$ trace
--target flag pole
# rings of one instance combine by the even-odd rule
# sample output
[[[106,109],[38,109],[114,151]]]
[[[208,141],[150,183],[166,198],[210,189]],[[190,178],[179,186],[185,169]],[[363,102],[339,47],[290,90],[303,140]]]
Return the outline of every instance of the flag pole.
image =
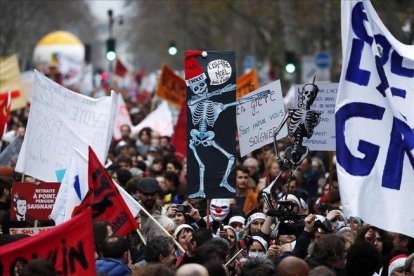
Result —
[[[172,238],[174,243],[179,249],[182,253],[185,253],[185,251],[181,245],[177,242],[165,228],[151,215],[144,207],[140,206],[142,212],[144,212],[148,217],[150,219],[168,236]]]
[[[139,229],[136,229],[136,231],[141,240],[146,247],[146,243],[147,245],[146,241],[141,232]]]

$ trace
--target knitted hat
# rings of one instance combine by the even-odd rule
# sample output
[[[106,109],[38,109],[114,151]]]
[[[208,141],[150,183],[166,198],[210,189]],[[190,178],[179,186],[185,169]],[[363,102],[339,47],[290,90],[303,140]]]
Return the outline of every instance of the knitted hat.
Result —
[[[248,227],[253,221],[257,219],[261,219],[265,220],[266,219],[266,215],[258,210],[252,210],[248,215],[246,222],[246,227]]]
[[[405,254],[401,254],[396,256],[395,256],[391,259],[389,263],[388,274],[389,276],[392,275],[393,272],[400,268],[403,268],[405,263],[406,258],[407,260],[407,255]]]
[[[207,78],[205,73],[204,73],[203,69],[196,59],[196,56],[200,56],[205,57],[207,56],[207,52],[203,51],[204,52],[197,50],[188,50],[190,51],[186,51],[185,62],[185,81],[188,87],[189,86],[196,83],[197,83],[206,79]]]
[[[183,224],[179,225],[176,229],[174,233],[175,238],[178,238],[178,236],[181,231],[181,230],[186,229],[193,231],[194,230],[190,225],[186,224]]]

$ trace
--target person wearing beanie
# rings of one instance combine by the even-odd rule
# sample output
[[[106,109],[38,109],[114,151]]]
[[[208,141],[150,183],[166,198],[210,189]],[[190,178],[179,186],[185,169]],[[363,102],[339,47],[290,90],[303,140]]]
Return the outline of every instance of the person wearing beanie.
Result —
[[[405,262],[408,256],[405,254],[400,254],[395,256],[390,260],[388,268],[388,276],[403,276],[405,275],[404,268]]]
[[[266,215],[258,210],[256,209],[254,210],[253,210],[247,215],[246,220],[246,226],[245,235],[252,235],[256,233],[259,233],[262,226],[266,218]]]

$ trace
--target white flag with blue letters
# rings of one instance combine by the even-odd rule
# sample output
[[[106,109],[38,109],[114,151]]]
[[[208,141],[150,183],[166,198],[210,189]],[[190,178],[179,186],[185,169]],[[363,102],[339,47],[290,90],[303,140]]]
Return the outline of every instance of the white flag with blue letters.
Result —
[[[383,24],[369,1],[358,1],[342,0],[342,33],[343,65],[336,108],[337,168],[343,207],[346,214],[358,216],[368,223],[389,231],[397,232],[414,237],[414,46],[403,44],[394,38]]]

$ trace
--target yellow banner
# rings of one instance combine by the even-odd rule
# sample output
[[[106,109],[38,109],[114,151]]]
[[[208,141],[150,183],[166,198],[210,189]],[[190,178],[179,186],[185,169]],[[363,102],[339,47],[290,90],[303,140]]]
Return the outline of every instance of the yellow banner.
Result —
[[[257,73],[255,68],[249,72],[237,78],[236,85],[237,85],[236,96],[237,99],[259,88],[259,83]]]
[[[187,88],[185,81],[181,78],[179,76],[175,75],[173,71],[165,65],[162,65],[161,73],[158,85],[157,94],[159,97],[165,100],[178,108],[181,108],[182,102],[185,101]]]
[[[5,57],[0,57],[0,94],[5,94],[11,91],[11,110],[14,110],[26,107],[27,101],[24,95],[22,88],[22,84],[20,76],[20,73],[17,56],[15,55]]]

